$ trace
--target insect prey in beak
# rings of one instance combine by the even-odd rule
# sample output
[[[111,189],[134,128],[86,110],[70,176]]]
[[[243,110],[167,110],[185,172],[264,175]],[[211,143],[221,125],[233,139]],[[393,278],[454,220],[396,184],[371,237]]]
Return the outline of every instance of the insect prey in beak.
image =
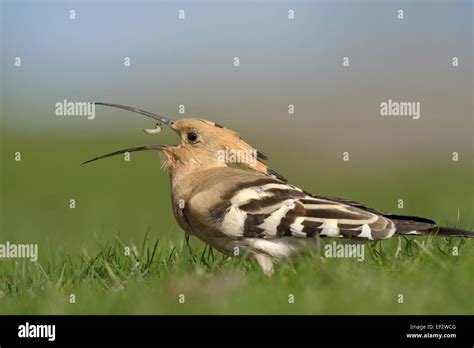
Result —
[[[156,135],[160,133],[162,131],[161,124],[157,123],[154,129],[143,129],[144,132],[149,135]]]

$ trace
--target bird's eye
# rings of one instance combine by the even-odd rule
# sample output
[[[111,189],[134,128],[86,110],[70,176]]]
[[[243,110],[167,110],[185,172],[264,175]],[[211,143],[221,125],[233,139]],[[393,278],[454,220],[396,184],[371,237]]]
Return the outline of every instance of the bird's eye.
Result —
[[[191,142],[195,142],[198,138],[198,135],[197,134],[193,132],[189,132],[187,135],[187,139]]]

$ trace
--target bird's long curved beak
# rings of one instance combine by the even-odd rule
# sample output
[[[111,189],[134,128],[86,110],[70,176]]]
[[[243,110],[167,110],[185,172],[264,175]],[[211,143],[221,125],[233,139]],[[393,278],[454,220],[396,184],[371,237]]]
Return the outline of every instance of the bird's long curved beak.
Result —
[[[107,103],[99,102],[95,102],[94,105],[99,105],[113,107],[118,108],[137,113],[141,114],[154,119],[168,126],[173,129],[174,121],[166,117],[162,116],[140,109],[118,104]],[[133,152],[149,150],[156,150],[161,151],[173,145],[152,145],[150,146],[144,146],[124,149],[113,152],[99,156],[84,162],[82,164],[90,163],[91,162],[109,157],[121,154],[128,152]]]
[[[86,164],[94,161],[121,154],[129,152],[133,152],[149,150],[156,150],[161,151],[173,145],[151,145],[149,146],[145,146],[130,148],[120,150],[116,151],[96,157],[92,159],[86,161],[81,164]]]
[[[94,105],[99,105],[113,107],[122,109],[141,114],[159,121],[160,122],[165,124],[172,128],[174,121],[166,117],[155,114],[141,109],[131,107],[118,104],[107,103],[99,102],[95,102]]]

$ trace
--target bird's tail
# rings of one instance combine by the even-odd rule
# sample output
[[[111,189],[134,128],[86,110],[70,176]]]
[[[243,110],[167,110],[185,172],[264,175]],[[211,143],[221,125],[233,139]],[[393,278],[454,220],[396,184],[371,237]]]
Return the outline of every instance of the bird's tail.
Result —
[[[435,233],[441,236],[454,237],[463,237],[474,238],[474,232],[456,228],[446,227],[439,227],[437,231]]]
[[[395,224],[397,234],[410,235],[417,235],[436,234],[440,236],[451,237],[463,237],[474,238],[474,232],[457,228],[447,227],[443,227],[439,226],[433,221],[425,218],[409,216],[393,215],[387,215]]]

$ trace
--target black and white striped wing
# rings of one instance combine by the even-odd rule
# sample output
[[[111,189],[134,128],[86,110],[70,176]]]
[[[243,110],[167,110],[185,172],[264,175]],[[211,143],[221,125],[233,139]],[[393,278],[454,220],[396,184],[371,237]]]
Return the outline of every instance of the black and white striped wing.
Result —
[[[313,196],[294,186],[278,181],[264,181],[260,183],[251,183],[234,192],[229,198],[228,204],[219,221],[221,231],[230,236],[238,237],[271,238],[284,236],[303,237],[325,236],[330,237],[347,237],[371,240],[386,239],[391,237],[396,230],[394,221],[384,216],[382,212],[367,208],[356,202]]]

